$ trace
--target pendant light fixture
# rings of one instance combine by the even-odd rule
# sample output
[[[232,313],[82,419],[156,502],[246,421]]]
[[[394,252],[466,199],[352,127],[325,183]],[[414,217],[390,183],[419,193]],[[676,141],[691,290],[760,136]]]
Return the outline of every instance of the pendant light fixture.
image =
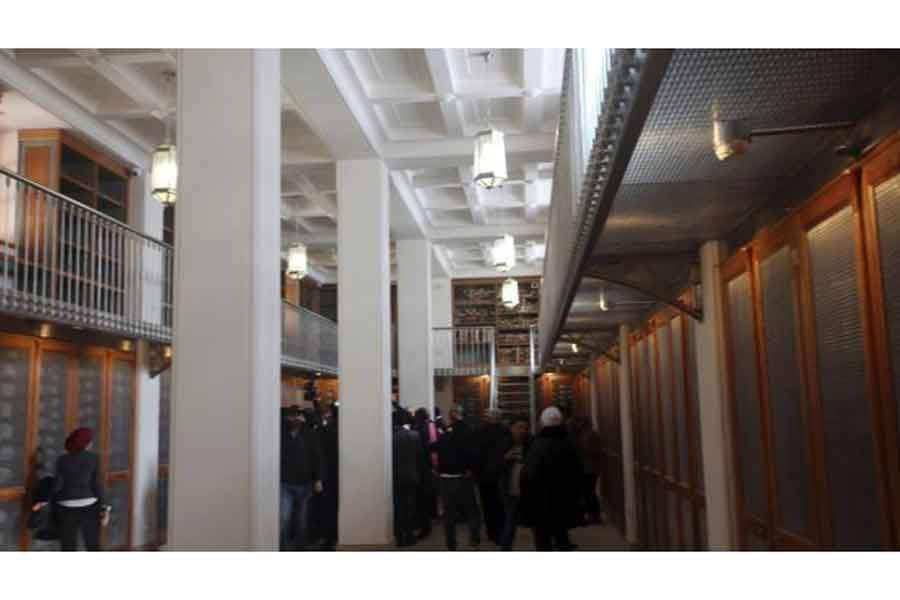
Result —
[[[515,279],[509,278],[503,282],[501,290],[501,298],[504,308],[511,309],[519,305],[520,300],[519,295],[518,283]]]
[[[308,258],[306,245],[298,241],[290,245],[288,252],[287,276],[292,279],[299,280],[306,276],[308,272]]]
[[[508,177],[504,137],[503,132],[493,128],[490,122],[491,99],[487,98],[487,128],[477,133],[475,137],[473,173],[473,179],[476,184],[486,189],[493,189],[501,186]],[[492,51],[486,51],[478,54],[484,57],[486,71],[493,55]]]
[[[308,272],[308,264],[307,247],[302,242],[296,242],[290,246],[288,256],[287,276],[292,279],[299,280],[306,276]]]
[[[491,248],[492,266],[497,270],[501,272],[509,272],[516,264],[516,255],[514,239],[512,235],[506,234],[501,238],[496,240]]]
[[[177,161],[176,146],[172,143],[171,128],[171,123],[173,116],[173,111],[170,101],[170,106],[166,108],[166,113],[164,117],[165,125],[165,136],[163,144],[157,147],[152,156],[151,177],[152,196],[164,205],[172,205],[176,202],[177,172]],[[174,85],[175,72],[168,71],[164,75],[167,87],[170,91]],[[167,94],[171,102],[172,93]]]

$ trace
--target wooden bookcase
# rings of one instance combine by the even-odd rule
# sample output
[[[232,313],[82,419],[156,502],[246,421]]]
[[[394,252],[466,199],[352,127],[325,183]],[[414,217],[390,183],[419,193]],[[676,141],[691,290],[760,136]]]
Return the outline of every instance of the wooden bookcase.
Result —
[[[124,223],[128,222],[128,206],[129,172],[126,167],[64,130],[54,129],[19,130],[20,156],[20,170],[24,176],[57,191]]]
[[[520,304],[511,310],[502,305],[500,294],[504,278],[497,279],[455,280],[453,284],[453,311],[454,327],[491,326],[496,328],[496,353],[498,366],[529,366],[529,327],[537,323],[539,310],[540,282],[539,278],[515,278],[519,285]]]

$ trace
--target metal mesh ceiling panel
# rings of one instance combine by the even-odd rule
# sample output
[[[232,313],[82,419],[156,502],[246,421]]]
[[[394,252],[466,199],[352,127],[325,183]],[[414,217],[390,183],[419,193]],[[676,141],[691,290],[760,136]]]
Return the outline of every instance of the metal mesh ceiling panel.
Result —
[[[821,152],[830,152],[846,134],[840,131],[756,138],[745,155],[721,163],[712,150],[712,121],[715,114],[724,119],[746,119],[753,129],[860,119],[878,103],[882,91],[900,76],[900,52],[877,50],[683,50],[674,54],[615,201],[600,245],[629,242],[689,240],[698,241],[720,236],[734,229],[748,213],[768,200]]]

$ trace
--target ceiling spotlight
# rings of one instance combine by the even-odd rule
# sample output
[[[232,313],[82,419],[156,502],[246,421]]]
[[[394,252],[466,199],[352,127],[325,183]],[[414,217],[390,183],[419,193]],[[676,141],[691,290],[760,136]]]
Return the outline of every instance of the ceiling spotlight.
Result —
[[[605,312],[609,310],[609,306],[608,306],[605,294],[602,290],[599,296],[599,306],[600,310]]]
[[[579,351],[579,349],[578,344],[574,343],[572,343],[571,346],[572,352],[577,354]]]

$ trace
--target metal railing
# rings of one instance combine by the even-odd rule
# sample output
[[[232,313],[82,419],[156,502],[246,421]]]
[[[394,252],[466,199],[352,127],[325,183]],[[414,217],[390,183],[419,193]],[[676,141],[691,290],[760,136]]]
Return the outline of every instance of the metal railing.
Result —
[[[436,375],[492,375],[496,367],[495,327],[439,327],[432,330],[432,340],[434,356],[434,369]]]
[[[0,311],[20,316],[48,320],[101,330],[121,335],[167,342],[171,340],[173,309],[173,250],[171,246],[137,231],[101,212],[8,170],[0,167]]]
[[[282,305],[282,364],[288,366],[336,375],[338,370],[337,324],[329,319],[307,309],[283,300]]]

